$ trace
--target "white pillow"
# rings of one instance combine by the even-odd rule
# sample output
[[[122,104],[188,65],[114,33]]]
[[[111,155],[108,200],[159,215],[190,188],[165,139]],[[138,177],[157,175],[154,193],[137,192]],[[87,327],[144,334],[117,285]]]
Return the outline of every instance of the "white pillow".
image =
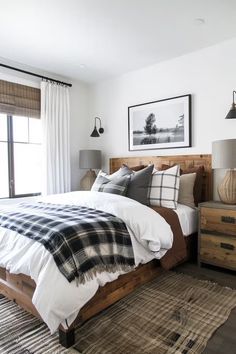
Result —
[[[180,176],[180,181],[179,192],[178,203],[180,203],[186,205],[190,207],[195,208],[194,198],[193,191],[195,181],[196,177],[196,173],[187,173],[189,174],[184,174]]]
[[[151,184],[149,197],[150,201],[150,205],[157,206],[168,207],[166,208],[176,209],[177,207],[180,179],[180,169],[179,165],[177,165],[163,171],[155,171],[152,176],[152,180]]]

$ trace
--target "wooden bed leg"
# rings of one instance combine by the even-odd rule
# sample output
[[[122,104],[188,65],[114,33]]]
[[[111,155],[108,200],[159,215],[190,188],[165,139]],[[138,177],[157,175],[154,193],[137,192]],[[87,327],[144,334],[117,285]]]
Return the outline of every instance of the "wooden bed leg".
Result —
[[[60,328],[59,329],[59,342],[63,347],[68,348],[75,344],[75,332],[74,328],[69,329],[71,330],[65,331]]]

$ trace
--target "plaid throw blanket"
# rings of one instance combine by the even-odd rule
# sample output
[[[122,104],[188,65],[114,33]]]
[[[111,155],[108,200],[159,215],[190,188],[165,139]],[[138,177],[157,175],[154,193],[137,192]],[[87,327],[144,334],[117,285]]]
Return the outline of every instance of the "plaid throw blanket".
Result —
[[[12,210],[8,209],[0,210],[0,226],[14,231],[31,239],[40,242],[52,254],[59,269],[69,282],[75,279],[80,283],[84,283],[85,280],[93,278],[96,274],[104,271],[115,272],[119,270],[130,271],[134,265],[134,256],[130,236],[125,225],[122,220],[109,213],[81,206],[61,205],[37,202],[38,203],[22,203]]]

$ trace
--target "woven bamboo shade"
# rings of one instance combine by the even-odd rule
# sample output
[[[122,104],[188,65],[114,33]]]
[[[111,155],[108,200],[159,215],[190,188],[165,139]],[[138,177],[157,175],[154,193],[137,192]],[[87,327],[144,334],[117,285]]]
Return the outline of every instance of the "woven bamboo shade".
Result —
[[[40,89],[6,81],[0,79],[0,112],[5,113],[11,115],[15,115],[28,117],[35,118],[40,118]]]

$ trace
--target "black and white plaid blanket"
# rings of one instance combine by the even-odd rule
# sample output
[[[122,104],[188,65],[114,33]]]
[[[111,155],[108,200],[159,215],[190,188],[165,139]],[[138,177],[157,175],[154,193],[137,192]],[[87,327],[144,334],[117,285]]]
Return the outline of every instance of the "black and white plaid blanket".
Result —
[[[109,213],[81,206],[51,204],[38,202],[36,203],[22,203],[12,210],[8,208],[0,210],[0,226],[14,231],[31,239],[40,242],[52,254],[59,269],[69,282],[75,279],[81,284],[87,279],[93,278],[96,274],[104,271],[113,272],[120,270],[128,271],[132,269],[134,265],[134,256],[130,236],[125,225],[122,220]]]

